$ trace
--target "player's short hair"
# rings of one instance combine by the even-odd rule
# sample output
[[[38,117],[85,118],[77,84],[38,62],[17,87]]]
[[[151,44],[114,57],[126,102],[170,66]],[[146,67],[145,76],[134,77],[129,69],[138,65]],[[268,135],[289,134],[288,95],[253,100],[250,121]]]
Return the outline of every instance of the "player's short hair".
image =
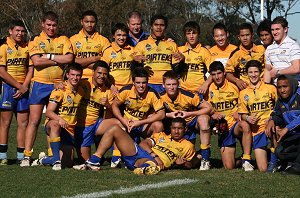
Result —
[[[142,16],[140,12],[138,11],[132,11],[128,13],[127,16],[128,21],[130,18],[138,18],[142,19]]]
[[[127,26],[123,23],[117,23],[112,27],[111,32],[113,36],[117,30],[120,30],[126,33],[127,35],[129,32],[129,30]]]
[[[277,77],[277,82],[281,80],[288,80],[288,77],[286,75],[282,74],[283,75],[279,75],[278,79]]]
[[[136,77],[144,77],[147,79],[147,83],[148,81],[149,75],[146,69],[142,67],[136,67],[132,72],[132,81],[134,82]]]
[[[251,33],[253,33],[253,28],[251,24],[249,23],[242,23],[239,27],[239,31],[246,29],[250,30]]]
[[[199,35],[200,33],[200,28],[199,24],[195,21],[188,21],[188,22],[184,24],[183,29],[183,33],[185,34],[187,32],[194,31],[198,33]]]
[[[70,71],[71,70],[80,71],[82,75],[83,71],[83,68],[81,64],[74,62],[70,64],[68,64],[67,68],[66,66],[66,71],[64,72],[69,73]]]
[[[180,117],[176,117],[172,119],[171,122],[172,123],[182,123],[182,124],[185,129],[186,126],[186,122],[184,118]]]
[[[213,27],[212,31],[212,35],[214,35],[214,31],[217,29],[219,29],[224,30],[227,35],[228,31],[228,30],[226,26],[222,23],[216,23]]]
[[[168,71],[166,71],[163,75],[163,81],[165,84],[166,79],[173,79],[178,81],[179,79],[179,77],[177,73],[172,70]]]
[[[263,19],[265,20],[261,21],[257,28],[257,34],[259,37],[260,33],[260,32],[265,31],[266,31],[271,34],[271,21],[267,19]]]
[[[109,74],[110,69],[109,65],[104,61],[103,60],[99,60],[95,62],[93,66],[93,71],[94,71],[99,67],[101,67],[107,69],[107,70]]]
[[[18,26],[26,28],[25,27],[25,26],[23,22],[24,21],[18,20],[14,20],[10,22],[9,28],[11,31],[14,27]]]
[[[82,20],[85,18],[83,17],[89,16],[93,16],[93,18],[94,16],[96,23],[98,18],[96,13],[94,12],[96,11],[90,10],[86,10],[88,11],[83,12],[80,19]]]
[[[153,15],[150,20],[150,26],[152,26],[156,20],[160,19],[164,21],[166,28],[168,25],[168,21],[167,17],[164,17],[166,16],[159,14],[155,14],[157,15]]]
[[[225,71],[224,64],[223,66],[222,62],[218,61],[215,61],[211,63],[209,67],[209,72],[210,74],[215,71],[219,70],[223,72]]]
[[[283,16],[279,16],[275,18],[274,18],[272,22],[272,24],[281,24],[283,28],[289,27],[288,26],[288,22]]]
[[[57,22],[58,20],[58,16],[55,12],[51,11],[46,11],[48,12],[45,12],[42,18],[42,22],[45,22],[48,18],[48,20]]]
[[[247,62],[246,65],[246,69],[247,73],[250,67],[255,67],[259,69],[260,73],[262,72],[262,63],[260,61],[256,60],[251,60]]]

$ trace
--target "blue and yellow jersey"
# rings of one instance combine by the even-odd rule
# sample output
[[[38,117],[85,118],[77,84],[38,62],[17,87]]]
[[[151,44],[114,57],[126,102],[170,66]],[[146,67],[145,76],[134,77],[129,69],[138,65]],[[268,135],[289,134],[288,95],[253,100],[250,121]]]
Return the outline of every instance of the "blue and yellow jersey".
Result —
[[[59,55],[73,54],[73,51],[71,43],[67,37],[65,36],[61,36],[57,35],[57,36],[52,38],[48,37],[46,33],[42,32],[41,32],[39,36],[33,37],[33,40],[30,41],[28,45],[29,53],[30,57],[34,56],[35,55],[42,55],[48,53]],[[62,66],[58,65],[56,66],[51,66],[40,68],[42,67],[35,67],[34,72],[34,76],[32,80],[38,82],[48,84],[53,84],[57,82],[62,82],[63,68]]]
[[[225,116],[225,120],[227,121],[229,129],[234,125],[236,121],[234,120],[233,115],[238,110],[238,106],[239,90],[234,84],[225,79],[224,85],[223,86],[219,88],[213,83],[210,85],[209,90],[209,97],[208,101],[213,107],[216,112],[220,112],[224,114]]]
[[[28,47],[26,43],[18,44],[9,37],[7,37],[5,43],[0,46],[0,66],[2,66],[6,67],[6,69],[7,73],[11,75],[17,82],[22,83],[24,82],[27,74],[27,66],[32,65],[31,60],[29,64],[29,54]]]
[[[131,84],[132,84],[131,72],[131,68],[133,60],[134,48],[131,46],[127,45],[121,49],[114,41],[111,46],[112,47],[110,47],[104,51],[102,59],[109,64],[110,68],[110,74],[114,79],[114,83],[117,88],[120,89],[124,86]]]
[[[247,50],[241,45],[235,50],[232,53],[225,67],[226,72],[235,73],[239,76],[240,79],[244,81],[249,83],[249,80],[246,69],[246,63],[251,60],[257,60],[261,62],[263,66],[264,69],[265,65],[265,57],[264,52],[265,54],[265,49],[263,45],[257,45],[253,44],[253,46],[251,50]],[[263,71],[261,75],[262,77],[263,75]]]
[[[185,111],[195,111],[199,110],[200,106],[203,101],[199,96],[198,94],[194,94],[190,92],[183,90],[179,88],[178,91],[178,95],[176,99],[174,101],[170,98],[169,97],[166,92],[163,92],[161,96],[161,99],[167,112],[172,112],[180,110]],[[196,116],[193,116],[185,118],[186,122],[188,123],[193,120]]]
[[[194,157],[195,153],[195,148],[193,144],[189,141],[185,139],[184,138],[178,141],[172,140],[171,135],[167,135],[163,132],[159,132],[161,133],[156,133],[152,135],[150,139],[151,139],[154,144],[152,148],[153,152],[159,156],[159,157],[162,161],[165,167],[168,168],[172,166],[179,157],[184,158],[189,161]]]
[[[194,92],[197,92],[202,85],[205,81],[206,79],[205,75],[208,70],[211,63],[211,54],[206,48],[202,47],[200,43],[194,48],[190,48],[187,42],[185,45],[178,48],[178,49],[185,57],[185,64],[186,64],[188,68],[187,72],[182,74],[180,80],[180,85],[183,89]]]
[[[76,58],[87,58],[95,56],[102,56],[105,49],[107,49],[110,45],[110,44],[109,40],[105,37],[96,32],[90,37],[88,37],[82,30],[78,32],[80,33],[74,35],[70,38]],[[85,68],[83,72],[83,78],[88,78],[92,77],[93,71],[89,68]]]
[[[225,66],[232,52],[236,49],[237,49],[237,46],[232,44],[229,44],[224,50],[220,49],[217,45],[215,45],[209,49],[210,52],[212,56],[213,61],[218,61],[223,62],[221,63]]]
[[[66,81],[65,84],[65,90],[57,89],[53,90],[48,101],[51,102],[57,103],[57,107],[55,113],[61,117],[68,123],[68,127],[65,129],[72,135],[74,135],[74,132],[75,126],[77,122],[77,113],[78,107],[81,101],[84,96],[84,90],[79,86],[76,92],[75,93]],[[46,125],[50,118],[46,118],[45,122],[45,126]]]
[[[149,36],[148,39],[139,42],[134,49],[135,55],[143,55],[148,59],[144,62],[145,66],[149,66],[154,73],[149,79],[149,83],[154,84],[162,84],[163,82],[162,77],[165,72],[168,71],[172,70],[172,64],[179,63],[172,56],[173,53],[177,53],[178,49],[176,43],[172,41],[168,41],[165,39],[161,40],[157,40],[155,39],[151,36]]]
[[[270,120],[269,119],[275,104],[275,102],[277,99],[277,91],[275,86],[270,84],[265,84],[265,83],[261,81],[261,83],[259,87],[255,88],[253,88],[249,86],[245,89],[240,92],[239,101],[238,113],[242,114],[255,115],[256,113],[256,117],[259,118],[258,122],[254,125],[250,125],[251,127],[253,136],[254,136],[259,133],[264,132],[266,125],[266,121]]]
[[[158,112],[160,110],[164,109],[163,104],[157,92],[153,89],[149,87],[148,86],[147,95],[146,93],[144,97],[139,97],[135,92],[135,88],[133,85],[129,85],[122,88],[117,96],[117,98],[121,103],[125,105],[124,116],[126,119],[141,120],[146,119],[149,114],[150,110],[154,109],[155,112]]]
[[[92,79],[88,79],[90,80],[82,80],[80,85],[84,91],[85,93],[77,112],[77,117],[78,119],[77,126],[83,127],[85,126],[89,126],[93,124],[98,120],[99,116],[103,114],[104,112],[104,106],[100,104],[100,100],[107,97],[109,103],[112,104],[113,98],[113,96],[111,90],[104,85],[101,87],[97,87],[97,89],[93,83],[92,84]]]

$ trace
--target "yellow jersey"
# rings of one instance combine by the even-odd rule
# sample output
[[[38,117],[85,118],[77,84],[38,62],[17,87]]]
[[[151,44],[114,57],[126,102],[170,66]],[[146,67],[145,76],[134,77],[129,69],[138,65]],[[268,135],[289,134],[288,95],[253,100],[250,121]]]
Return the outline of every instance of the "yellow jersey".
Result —
[[[217,45],[215,45],[209,49],[210,52],[212,56],[213,61],[218,61],[223,62],[221,63],[225,66],[232,52],[236,49],[237,49],[237,46],[232,44],[229,44],[224,50],[220,49]]]

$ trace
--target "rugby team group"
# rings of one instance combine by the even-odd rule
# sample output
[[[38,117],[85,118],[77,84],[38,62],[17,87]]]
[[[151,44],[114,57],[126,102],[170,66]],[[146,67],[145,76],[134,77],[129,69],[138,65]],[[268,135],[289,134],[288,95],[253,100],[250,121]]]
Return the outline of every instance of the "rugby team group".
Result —
[[[223,23],[214,24],[212,35],[216,44],[212,47],[201,45],[199,40],[200,26],[195,20],[185,23],[182,29],[186,39],[185,45],[178,47],[174,40],[165,36],[169,21],[164,15],[153,15],[150,21],[151,30],[149,34],[142,29],[142,16],[137,10],[128,14],[127,23],[117,23],[111,28],[112,42],[96,31],[97,15],[93,10],[83,12],[80,21],[82,29],[70,38],[58,34],[58,15],[51,11],[44,13],[42,20],[42,32],[26,42],[26,28],[21,20],[12,21],[8,31],[9,35],[1,40],[0,53],[0,76],[2,80],[0,103],[0,165],[8,165],[8,136],[14,113],[17,121],[17,160],[21,167],[49,165],[56,171],[69,166],[79,170],[100,170],[106,151],[112,148],[111,167],[118,167],[123,164],[136,174],[152,175],[171,168],[209,170],[212,165],[210,161],[211,137],[213,133],[218,135],[218,143],[224,168],[231,169],[241,166],[244,171],[252,171],[256,168],[262,172],[274,172],[281,171],[286,174],[300,174],[300,90],[298,84],[300,69],[300,46],[288,36],[288,21],[280,15],[271,21],[265,20],[260,23],[256,32],[262,43],[258,44],[253,42],[254,33],[252,25],[245,22],[239,26],[238,38],[240,42],[239,47],[229,43],[229,32]],[[44,128],[48,144],[48,153],[41,152],[36,160],[32,159],[33,147],[45,104],[47,106]],[[236,159],[236,143],[241,143],[241,157]],[[77,164],[72,163],[75,150],[78,157]],[[96,152],[91,154],[91,147],[96,144]],[[200,151],[196,151],[195,144],[200,144]],[[250,158],[253,149],[255,160]],[[195,140],[198,133],[200,143]]]

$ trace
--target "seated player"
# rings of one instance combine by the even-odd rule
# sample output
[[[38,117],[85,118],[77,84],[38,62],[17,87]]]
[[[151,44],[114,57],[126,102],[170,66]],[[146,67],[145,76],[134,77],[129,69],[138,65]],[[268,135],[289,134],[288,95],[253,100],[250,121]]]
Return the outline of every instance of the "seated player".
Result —
[[[239,101],[239,107],[238,111],[241,116],[242,120],[247,121],[250,125],[251,130],[253,138],[253,147],[255,154],[258,170],[263,172],[267,171],[268,160],[267,159],[267,152],[268,140],[265,132],[266,124],[269,119],[275,103],[277,99],[277,92],[276,87],[270,84],[266,84],[262,81],[260,77],[262,70],[262,65],[259,61],[255,60],[247,61],[246,69],[250,83],[248,87],[240,92]],[[271,148],[271,151],[274,151],[274,148]],[[274,153],[272,154],[274,158],[275,157]]]
[[[50,96],[49,103],[47,107],[46,114],[45,129],[47,134],[50,138],[50,146],[52,150],[53,156],[49,157],[45,156],[45,153],[40,153],[38,160],[34,161],[32,165],[53,165],[52,170],[61,170],[62,166],[72,167],[73,153],[72,151],[74,143],[74,132],[77,119],[76,115],[79,104],[84,95],[83,89],[78,85],[82,75],[83,70],[81,65],[75,63],[66,68],[66,75],[67,79],[65,82],[65,86],[64,90],[58,89],[53,90]],[[60,155],[60,149],[62,152],[62,158]]]
[[[137,174],[157,174],[159,171],[171,168],[174,164],[183,168],[190,168],[192,159],[195,155],[195,150],[194,145],[185,139],[184,138],[186,123],[184,119],[177,117],[172,120],[171,127],[171,134],[167,135],[163,132],[153,134],[151,137],[146,139],[138,145],[134,142],[130,136],[118,126],[116,125],[110,128],[103,136],[97,150],[86,163],[86,168],[97,171],[100,170],[100,164],[101,158],[114,142],[117,146],[122,154],[123,161],[125,162],[127,168]]]
[[[198,94],[194,94],[190,92],[183,90],[179,87],[179,82],[178,75],[173,71],[167,71],[163,76],[163,85],[166,91],[162,93],[161,99],[164,104],[166,111],[166,118],[169,119],[177,117],[181,117],[185,119],[187,123],[187,131],[184,137],[193,143],[195,143],[196,139],[196,133],[200,128],[200,147],[201,151],[202,159],[200,170],[208,170],[210,167],[209,156],[210,158],[210,140],[209,119],[210,121],[209,114],[211,113],[212,109],[211,105],[204,100],[200,98]],[[165,125],[169,124],[167,119]]]
[[[92,78],[86,80],[82,80],[80,86],[84,89],[85,93],[81,103],[78,109],[77,117],[78,119],[76,126],[75,133],[75,144],[78,150],[78,155],[85,161],[90,157],[91,153],[91,146],[94,142],[95,135],[97,136],[103,134],[109,126],[117,124],[121,125],[117,119],[107,119],[112,117],[112,113],[111,106],[113,99],[112,92],[105,84],[109,75],[109,67],[107,63],[103,61],[96,61],[93,67],[93,73]]]
[[[280,161],[280,165],[286,168],[283,172],[290,174],[295,174],[300,175],[300,124],[299,120],[300,112],[300,90],[298,87],[298,81],[294,77],[287,75],[280,75],[277,80],[277,87],[279,98],[277,101],[270,121],[269,121],[267,129],[269,135],[276,132],[276,134],[278,137],[277,142],[279,143],[275,150],[276,155]]]
[[[245,171],[251,171],[255,168],[250,164],[251,156],[251,152],[252,136],[249,124],[245,121],[240,121],[238,113],[237,114],[238,107],[239,89],[232,83],[228,81],[225,77],[225,70],[223,64],[219,61],[214,61],[210,66],[209,72],[212,77],[213,81],[209,88],[209,101],[212,105],[215,111],[212,116],[214,127],[215,125],[219,136],[218,140],[218,144],[220,148],[222,160],[225,169],[231,169],[235,168],[236,139],[239,139],[242,143],[243,154],[242,159],[243,164],[242,166]]]

